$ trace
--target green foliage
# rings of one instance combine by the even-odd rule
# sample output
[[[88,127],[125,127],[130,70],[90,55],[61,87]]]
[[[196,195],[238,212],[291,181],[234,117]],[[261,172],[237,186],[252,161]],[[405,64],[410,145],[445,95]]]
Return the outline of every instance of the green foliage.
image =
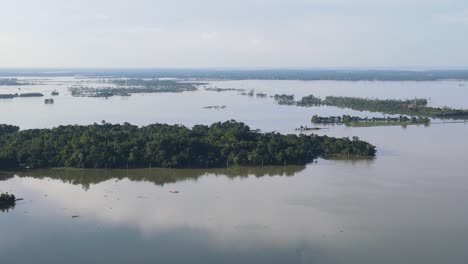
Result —
[[[0,124],[0,136],[11,133],[17,132],[19,131],[19,127],[17,126],[2,124]]]
[[[101,168],[147,167],[186,168],[223,167],[227,165],[268,165],[305,164],[322,155],[329,154],[344,154],[364,156],[375,156],[375,147],[366,142],[344,138],[340,139],[313,135],[284,135],[277,133],[262,133],[252,130],[242,122],[231,121],[214,123],[210,126],[196,125],[191,129],[178,125],[154,124],[140,128],[127,123],[114,125],[106,123],[87,126],[61,126],[51,129],[33,129],[7,134],[0,137],[0,168],[18,168],[21,164],[34,168],[57,167]]]

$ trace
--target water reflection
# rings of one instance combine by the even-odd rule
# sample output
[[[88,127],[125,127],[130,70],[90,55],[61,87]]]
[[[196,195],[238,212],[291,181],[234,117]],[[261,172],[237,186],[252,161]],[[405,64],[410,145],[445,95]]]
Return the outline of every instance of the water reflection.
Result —
[[[306,172],[305,166],[286,166],[282,167],[235,167],[227,169],[195,170],[148,169],[144,170],[47,170],[18,173],[2,182],[2,188],[12,188],[14,192],[26,198],[11,214],[0,215],[0,230],[3,239],[0,243],[0,251],[3,260],[27,263],[94,263],[105,258],[106,262],[131,263],[152,263],[156,260],[163,263],[297,263],[323,257],[323,253],[314,247],[313,237],[320,238],[320,233],[334,228],[331,221],[322,222],[307,215],[301,217],[301,208],[287,206],[280,211],[276,208],[292,176]],[[286,216],[292,217],[299,228],[288,228],[289,222],[284,220]],[[168,193],[169,188],[178,188],[179,194]],[[53,247],[55,254],[40,254]],[[27,255],[20,253],[23,248],[29,248]],[[315,226],[308,231],[301,229],[310,225]],[[79,251],[71,250],[78,247]]]
[[[247,167],[236,166],[222,169],[168,169],[162,168],[140,169],[131,169],[127,170],[123,169],[106,170],[102,169],[45,169],[22,172],[13,172],[0,174],[0,181],[11,178],[15,175],[22,177],[31,177],[41,179],[49,178],[61,180],[62,182],[77,185],[82,185],[85,190],[89,189],[90,185],[96,184],[113,179],[118,180],[127,179],[137,182],[150,182],[160,186],[181,181],[196,181],[201,177],[206,175],[223,176],[233,179],[238,178],[245,178],[253,176],[258,178],[268,176],[281,176],[290,177],[305,169],[305,166],[277,166]]]
[[[4,213],[5,212],[9,212],[9,211],[14,209],[15,208],[15,204],[13,204],[9,205],[0,203],[0,212]]]

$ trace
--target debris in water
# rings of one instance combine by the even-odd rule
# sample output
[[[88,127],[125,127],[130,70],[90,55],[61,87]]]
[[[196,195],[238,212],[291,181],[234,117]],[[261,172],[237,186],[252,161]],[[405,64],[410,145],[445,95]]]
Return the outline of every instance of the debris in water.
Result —
[[[178,193],[180,192],[174,189],[170,189],[169,192],[172,193]]]

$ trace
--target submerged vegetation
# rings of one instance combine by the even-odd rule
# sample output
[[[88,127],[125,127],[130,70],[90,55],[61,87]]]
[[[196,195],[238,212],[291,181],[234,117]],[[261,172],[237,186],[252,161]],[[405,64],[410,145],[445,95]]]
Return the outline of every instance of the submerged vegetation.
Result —
[[[341,125],[343,124],[347,126],[358,127],[383,126],[395,126],[418,125],[430,125],[430,119],[423,117],[413,117],[409,118],[405,116],[394,117],[386,117],[380,118],[374,117],[370,118],[366,117],[364,118],[346,115],[340,116],[321,117],[316,115],[314,115],[310,121],[314,124],[326,124]]]
[[[197,85],[202,85],[198,83],[181,82],[174,80],[163,80],[153,79],[149,80],[141,79],[130,79],[126,80],[118,79],[113,79],[109,80],[101,80],[100,83],[105,83],[113,86],[97,87],[92,87],[77,85],[68,88],[70,89],[72,95],[78,97],[101,97],[124,96],[130,96],[131,94],[142,93],[174,93],[197,90]]]
[[[243,123],[232,120],[223,123],[219,122],[210,126],[196,125],[191,129],[178,125],[156,124],[140,127],[126,123],[122,125],[105,123],[86,126],[61,126],[51,129],[33,129],[4,134],[0,138],[0,168],[18,168],[23,164],[31,168],[58,167],[102,168],[149,167],[181,168],[212,167],[222,167],[234,165],[269,165],[306,164],[323,155],[343,154],[353,156],[374,156],[376,151],[373,145],[357,139],[339,138],[311,135],[284,135],[277,133],[262,133],[252,130]]]

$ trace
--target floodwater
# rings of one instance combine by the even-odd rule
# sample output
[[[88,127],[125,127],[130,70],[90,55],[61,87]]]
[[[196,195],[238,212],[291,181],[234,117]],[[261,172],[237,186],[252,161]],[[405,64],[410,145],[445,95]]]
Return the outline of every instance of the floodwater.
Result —
[[[375,160],[319,160],[306,166],[261,167],[197,170],[142,169],[136,170],[45,170],[18,173],[6,172],[0,175],[0,192],[10,192],[24,199],[11,209],[0,212],[0,251],[2,263],[317,263],[435,263],[466,263],[468,256],[468,179],[468,124],[459,123],[424,126],[353,128],[333,125],[318,133],[341,137],[357,136],[377,146],[378,154]],[[359,112],[331,107],[300,108],[276,105],[271,98],[252,98],[233,92],[188,92],[177,94],[150,94],[108,98],[73,98],[66,88],[78,80],[70,78],[55,78],[44,81],[45,85],[22,87],[21,91],[42,91],[47,94],[54,90],[60,91],[53,105],[45,105],[42,98],[18,98],[0,101],[1,123],[20,125],[21,129],[49,127],[65,124],[87,124],[97,122],[128,122],[139,125],[159,122],[188,125],[236,119],[261,130],[294,133],[294,129],[302,125],[310,125],[311,115],[340,115],[344,113],[362,116],[380,116],[375,113]],[[468,88],[455,81],[415,82],[252,81],[226,81],[209,84],[216,87],[252,89],[272,95],[279,93],[295,94],[296,98],[310,94],[319,96],[336,95],[383,98],[431,98],[431,104],[468,108]],[[211,110],[201,108],[210,105],[227,105],[225,110]],[[0,87],[0,93],[10,93],[18,87]]]

